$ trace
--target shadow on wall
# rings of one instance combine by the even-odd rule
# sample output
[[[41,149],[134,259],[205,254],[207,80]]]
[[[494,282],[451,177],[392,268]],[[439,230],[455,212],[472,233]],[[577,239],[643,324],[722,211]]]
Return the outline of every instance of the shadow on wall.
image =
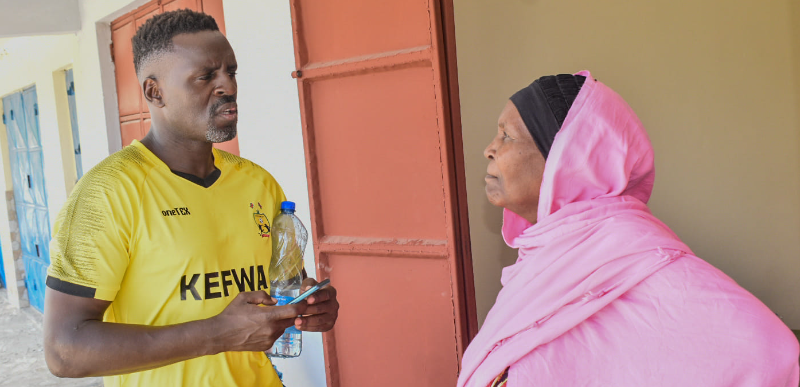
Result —
[[[474,155],[465,155],[466,170],[477,169],[481,171],[478,177],[468,175],[468,196],[470,223],[470,227],[476,294],[476,301],[478,312],[478,321],[481,325],[488,311],[494,304],[497,295],[501,288],[501,279],[502,269],[515,263],[517,258],[517,251],[507,246],[504,241],[501,234],[502,220],[502,209],[489,203],[485,194],[483,180],[488,162],[482,155],[483,146],[487,146],[496,131],[496,127],[490,127],[482,137],[487,141],[482,144],[480,158]]]
[[[516,261],[518,255],[517,250],[509,247],[504,242],[501,232],[503,213],[502,209],[489,203],[485,196],[484,196],[482,212],[483,227],[492,230],[496,230],[496,239],[501,243],[496,259],[502,267],[513,265]]]

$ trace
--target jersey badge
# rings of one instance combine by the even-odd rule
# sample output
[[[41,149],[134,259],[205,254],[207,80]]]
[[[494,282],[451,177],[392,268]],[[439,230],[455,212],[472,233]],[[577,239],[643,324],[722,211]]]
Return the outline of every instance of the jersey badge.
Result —
[[[263,238],[268,238],[270,235],[270,225],[268,217],[264,214],[259,211],[263,208],[259,201],[257,204],[259,208],[254,210],[256,211],[253,213],[254,220],[259,230],[259,235]],[[250,202],[250,208],[253,209],[255,208],[254,204]]]

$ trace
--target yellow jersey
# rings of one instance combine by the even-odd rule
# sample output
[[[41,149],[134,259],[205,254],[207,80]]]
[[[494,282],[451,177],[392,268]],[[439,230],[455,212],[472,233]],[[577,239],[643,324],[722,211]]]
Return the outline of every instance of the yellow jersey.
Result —
[[[131,145],[110,156],[81,178],[58,216],[51,241],[51,265],[48,270],[47,285],[55,290],[74,295],[112,301],[102,320],[109,322],[161,326],[208,318],[220,313],[240,291],[268,290],[272,240],[271,223],[285,197],[280,186],[268,172],[248,160],[214,149],[213,154],[217,171],[204,180],[174,172],[143,145],[136,141]],[[268,358],[262,352],[226,352],[184,361],[152,370],[103,378],[106,386],[259,386],[278,387],[282,385]]]

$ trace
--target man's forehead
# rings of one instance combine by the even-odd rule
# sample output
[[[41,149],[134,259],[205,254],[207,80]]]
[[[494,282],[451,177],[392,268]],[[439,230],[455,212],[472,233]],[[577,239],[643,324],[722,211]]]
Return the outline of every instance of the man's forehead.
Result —
[[[187,55],[215,56],[233,54],[232,48],[225,37],[219,31],[202,31],[202,32],[182,34],[177,35],[172,39],[173,47],[173,51],[182,55]]]
[[[177,48],[178,47],[189,49],[203,46],[219,44],[227,44],[227,40],[221,32],[217,31],[205,30],[207,31],[201,31],[189,33],[183,33],[175,35],[172,39],[173,46]]]
[[[173,47],[163,54],[170,58],[165,62],[173,64],[170,67],[177,65],[181,67],[189,65],[192,67],[217,67],[224,62],[229,65],[236,61],[233,51],[224,35],[216,31],[203,31],[198,33],[182,34],[177,35],[173,38],[172,45]]]

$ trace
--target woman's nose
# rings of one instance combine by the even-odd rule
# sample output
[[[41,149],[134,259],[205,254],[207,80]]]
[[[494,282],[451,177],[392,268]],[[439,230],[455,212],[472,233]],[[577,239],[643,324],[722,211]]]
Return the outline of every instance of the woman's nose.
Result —
[[[483,154],[485,158],[490,159],[490,160],[494,158],[495,150],[494,143],[495,145],[495,140],[493,139],[484,150]]]

